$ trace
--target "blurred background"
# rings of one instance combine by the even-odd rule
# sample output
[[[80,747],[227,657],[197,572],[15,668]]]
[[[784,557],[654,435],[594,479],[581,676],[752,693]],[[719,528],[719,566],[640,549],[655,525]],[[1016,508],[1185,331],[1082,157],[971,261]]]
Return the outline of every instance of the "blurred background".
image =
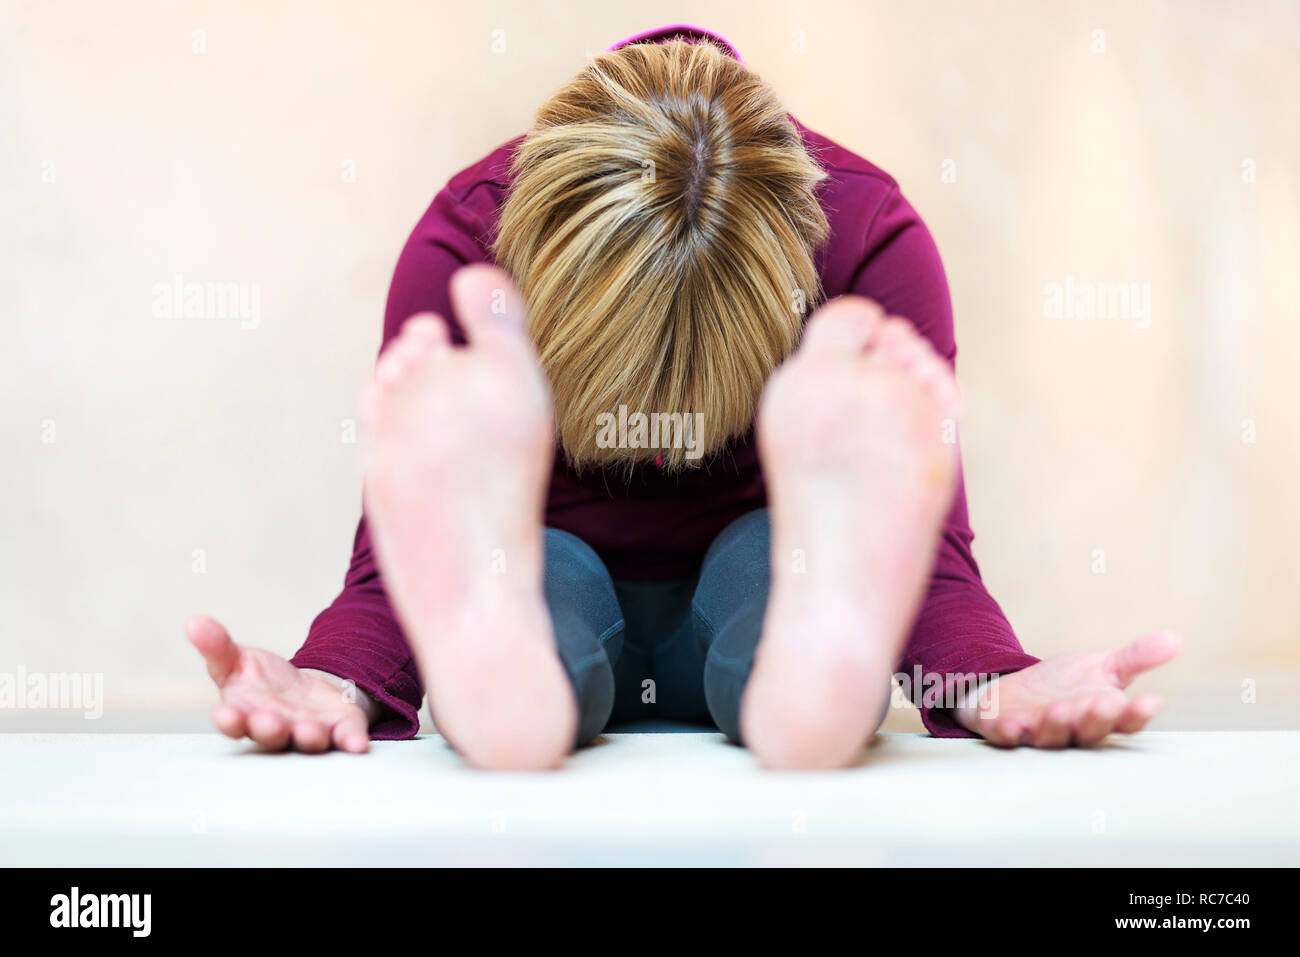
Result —
[[[1041,656],[1117,644],[1160,626],[1180,629],[1188,643],[1180,660],[1140,684],[1171,699],[1155,729],[1300,727],[1300,514],[1293,489],[1300,466],[1295,362],[1300,349],[1300,132],[1293,105],[1300,88],[1300,11],[1288,2],[848,2],[534,3],[148,2],[98,4],[0,1],[0,455],[0,671],[102,673],[105,714],[72,730],[202,729],[215,695],[180,626],[196,610],[219,616],[238,640],[290,654],[341,585],[361,500],[352,402],[373,361],[391,269],[410,228],[448,177],[527,127],[535,107],[594,53],[643,28],[691,22],[726,35],[802,121],[890,171],[929,224],[944,257],[954,298],[965,409],[962,440],[977,559],[1027,649]],[[235,283],[256,318],[189,318],[168,290],[187,283]],[[1081,315],[1067,303],[1122,288],[1135,294],[1105,317]],[[0,711],[0,728],[39,730],[69,718],[60,712]],[[920,729],[914,714],[897,712],[886,727]]]

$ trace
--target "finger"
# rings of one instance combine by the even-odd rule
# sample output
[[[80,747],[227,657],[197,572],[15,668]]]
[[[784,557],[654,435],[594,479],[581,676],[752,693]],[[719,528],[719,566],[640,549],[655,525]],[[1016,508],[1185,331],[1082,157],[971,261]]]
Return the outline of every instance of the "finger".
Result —
[[[1013,748],[1020,745],[1024,736],[1026,728],[1025,723],[1019,718],[1004,717],[995,720],[985,738],[991,743],[1001,747]]]
[[[195,615],[186,622],[185,629],[187,636],[191,643],[204,657],[210,676],[219,688],[235,669],[239,659],[239,646],[235,644],[224,627],[214,619],[205,615]]]
[[[1077,742],[1077,734],[1079,726],[1084,719],[1094,699],[1094,695],[1086,694],[1067,699],[1063,710],[1066,724],[1069,730],[1069,735],[1067,741],[1067,746]]]
[[[1183,641],[1177,633],[1170,631],[1160,631],[1145,636],[1111,653],[1107,660],[1107,666],[1120,688],[1126,687],[1141,673],[1167,663],[1179,652]]]
[[[247,734],[256,743],[270,750],[282,750],[289,744],[291,737],[291,729],[289,721],[281,715],[267,710],[258,710],[249,715],[247,721]]]
[[[1113,695],[1106,694],[1096,695],[1090,700],[1087,708],[1075,727],[1074,738],[1077,744],[1087,747],[1099,744],[1114,728],[1121,715],[1128,706],[1128,700],[1118,692]]]
[[[353,753],[365,753],[369,748],[369,730],[364,716],[359,716],[355,718],[350,717],[342,719],[334,725],[331,735],[334,746],[341,750]]]
[[[1057,701],[1046,707],[1039,725],[1033,733],[1032,742],[1035,747],[1053,749],[1065,747],[1070,742],[1072,704],[1068,701]]]
[[[213,723],[223,735],[236,739],[243,737],[246,732],[246,717],[243,711],[229,704],[222,703],[217,705],[212,709],[211,716]]]
[[[1116,730],[1122,733],[1131,734],[1139,731],[1162,709],[1164,702],[1159,695],[1144,695],[1129,703],[1116,724]]]
[[[300,719],[293,722],[292,727],[292,741],[294,749],[306,753],[318,753],[328,750],[330,746],[330,732],[324,723],[311,719]]]
[[[800,351],[811,353],[858,355],[866,349],[884,318],[883,310],[874,302],[859,296],[841,296],[822,306],[807,321]]]
[[[475,264],[458,270],[451,279],[451,296],[457,318],[470,344],[488,346],[504,343],[518,344],[525,341],[527,329],[527,315],[523,298],[509,275],[502,269],[484,264]]]

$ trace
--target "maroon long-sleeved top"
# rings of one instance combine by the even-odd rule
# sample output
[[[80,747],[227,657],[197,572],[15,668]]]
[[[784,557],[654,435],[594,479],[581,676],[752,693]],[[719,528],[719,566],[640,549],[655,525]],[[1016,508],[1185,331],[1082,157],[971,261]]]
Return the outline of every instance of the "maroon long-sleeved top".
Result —
[[[695,570],[712,540],[731,520],[766,504],[764,482],[751,433],[704,468],[671,475],[652,465],[637,468],[629,480],[623,471],[574,473],[557,451],[547,502],[546,524],[578,535],[598,552],[615,578],[644,579],[683,577]],[[887,173],[827,138],[797,124],[809,148],[828,173],[819,197],[830,222],[830,238],[815,260],[827,298],[851,292],[877,301],[888,313],[908,318],[951,363],[956,354],[950,297],[940,257],[928,230]],[[407,738],[417,733],[423,689],[409,648],[387,597],[363,514],[342,593],[313,622],[306,641],[291,661],[298,667],[323,670],[353,681],[373,698],[383,713],[370,731],[375,739]],[[1001,609],[983,586],[970,548],[972,539],[963,486],[959,483],[925,598],[905,651],[900,670],[911,676],[920,673],[926,686],[955,674],[995,674],[1019,670],[1039,660],[1022,650]],[[433,311],[448,319],[459,342],[449,298],[450,275],[466,264],[492,261],[489,245],[509,182],[510,155],[522,138],[509,142],[453,177],[418,222],[399,258],[388,296],[383,335],[385,346],[409,316]],[[731,55],[739,57],[722,37],[693,27],[675,26],[639,35],[621,43],[653,42],[673,37],[716,42]],[[942,707],[922,707],[924,724],[936,736],[967,735]]]

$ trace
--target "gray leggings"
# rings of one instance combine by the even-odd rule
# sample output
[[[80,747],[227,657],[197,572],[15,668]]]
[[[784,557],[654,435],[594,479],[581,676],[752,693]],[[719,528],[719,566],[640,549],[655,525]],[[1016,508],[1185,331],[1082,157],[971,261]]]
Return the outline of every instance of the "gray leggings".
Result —
[[[593,549],[570,533],[547,527],[545,535],[545,594],[554,625],[559,653],[576,693],[579,709],[578,746],[593,740],[608,724],[652,718],[714,725],[738,743],[741,698],[761,633],[770,580],[770,525],[766,508],[748,513],[726,527],[708,549],[698,574],[691,578],[652,582],[613,580]]]

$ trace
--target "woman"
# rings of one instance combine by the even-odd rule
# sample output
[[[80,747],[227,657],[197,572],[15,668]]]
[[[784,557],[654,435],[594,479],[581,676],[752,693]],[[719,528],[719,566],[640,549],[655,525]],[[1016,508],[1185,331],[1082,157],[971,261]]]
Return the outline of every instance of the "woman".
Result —
[[[223,694],[213,720],[224,733],[275,748],[366,750],[368,739],[412,737],[424,687],[438,728],[473,765],[490,768],[550,768],[613,721],[661,717],[713,723],[772,767],[834,767],[854,761],[880,721],[899,665],[932,734],[981,735],[997,744],[1057,747],[1139,730],[1159,708],[1159,699],[1124,695],[1131,678],[1176,654],[1178,636],[1158,632],[1119,650],[1040,661],[1024,652],[978,576],[955,445],[954,337],[946,280],[930,234],[885,172],[796,122],[723,38],[692,27],[671,27],[630,38],[598,57],[540,108],[533,129],[452,178],[420,221],[399,260],[388,300],[382,354],[360,404],[368,436],[365,507],[343,593],[320,615],[293,661],[234,644],[219,623],[199,616],[186,627]]]

